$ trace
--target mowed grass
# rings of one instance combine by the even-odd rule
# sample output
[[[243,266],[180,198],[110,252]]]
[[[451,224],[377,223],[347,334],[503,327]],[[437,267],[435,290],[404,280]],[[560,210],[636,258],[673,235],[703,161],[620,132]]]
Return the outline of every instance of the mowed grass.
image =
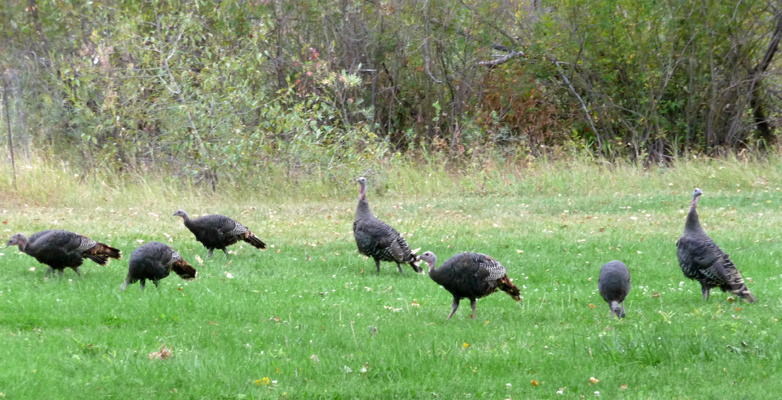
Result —
[[[12,247],[0,251],[0,390],[6,398],[263,398],[419,398],[592,398],[599,392],[600,398],[774,398],[782,389],[782,274],[779,259],[782,194],[776,187],[741,181],[739,189],[722,182],[710,191],[709,182],[697,184],[706,192],[699,203],[700,218],[711,237],[735,260],[758,303],[729,302],[728,295],[714,289],[710,301],[702,301],[698,283],[684,279],[676,259],[675,241],[682,232],[692,188],[639,174],[628,178],[620,173],[600,179],[616,182],[626,190],[585,189],[569,191],[568,187],[586,187],[583,182],[565,177],[543,190],[518,190],[519,194],[478,196],[443,192],[409,194],[379,190],[370,179],[369,202],[375,214],[404,233],[412,248],[435,251],[440,263],[460,251],[484,252],[501,261],[523,293],[521,305],[502,292],[478,300],[477,319],[472,321],[467,299],[448,322],[451,294],[407,266],[403,277],[392,263],[382,263],[380,276],[375,276],[374,263],[357,254],[351,230],[359,187],[346,188],[336,199],[268,201],[261,197],[231,200],[191,197],[183,204],[152,197],[135,205],[94,202],[0,208],[4,242],[15,232],[31,233],[48,228],[71,229],[123,250],[125,257],[102,268],[86,259],[81,279],[68,269],[63,279],[43,279],[46,267]],[[261,252],[245,244],[234,245],[230,262],[220,253],[200,264],[207,252],[172,213],[180,207],[192,214],[222,213],[243,222],[271,247]],[[174,275],[141,293],[137,283],[121,293],[130,254],[142,241],[170,241],[171,245],[200,272],[196,281],[185,282]],[[626,320],[609,319],[609,308],[596,291],[600,265],[614,259],[628,264],[634,286],[626,302]],[[151,361],[150,354],[165,346],[174,350],[172,358]]]

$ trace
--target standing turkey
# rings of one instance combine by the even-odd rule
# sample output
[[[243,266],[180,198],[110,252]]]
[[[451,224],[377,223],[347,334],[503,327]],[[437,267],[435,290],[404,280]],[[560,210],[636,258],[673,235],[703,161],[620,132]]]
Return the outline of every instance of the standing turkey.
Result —
[[[750,302],[754,302],[755,298],[746,286],[740,273],[730,259],[729,255],[724,252],[717,246],[700,225],[696,207],[699,198],[703,193],[701,189],[695,188],[693,198],[686,222],[684,232],[677,242],[677,253],[680,266],[686,277],[700,282],[704,301],[708,300],[710,291],[713,287],[718,287],[723,291],[728,291],[741,297]]]
[[[619,320],[625,317],[624,301],[631,288],[631,281],[629,269],[625,264],[619,261],[612,261],[603,265],[600,272],[598,283],[598,288],[600,293],[604,300],[608,303],[611,310],[611,317],[616,316]]]
[[[13,245],[18,245],[19,250],[35,258],[40,262],[49,266],[45,275],[46,279],[55,269],[62,277],[65,268],[71,268],[81,277],[80,267],[85,257],[101,265],[106,265],[110,258],[121,259],[121,251],[102,243],[97,242],[85,236],[63,230],[45,230],[34,234],[27,238],[23,233],[18,233],[12,236],[6,247]]]
[[[493,258],[483,254],[466,252],[455,255],[443,263],[439,268],[435,268],[438,259],[431,251],[427,251],[419,257],[428,264],[429,277],[450,292],[453,296],[452,310],[447,319],[451,318],[458,308],[461,299],[466,298],[470,299],[472,310],[472,318],[475,319],[476,311],[476,299],[490,295],[499,289],[505,292],[518,302],[521,302],[520,290],[506,274],[506,268]]]
[[[120,287],[123,291],[131,284],[140,281],[140,289],[144,290],[147,279],[152,280],[157,288],[160,280],[168,276],[172,270],[184,280],[190,280],[195,279],[197,275],[197,271],[178,254],[174,249],[167,245],[162,243],[153,241],[145,244],[139,247],[132,252],[129,263],[129,271],[126,280]]]
[[[416,264],[420,262],[420,258],[412,251],[404,238],[393,227],[378,219],[371,211],[366,196],[366,180],[363,176],[357,179],[360,186],[360,195],[353,227],[354,235],[359,252],[374,259],[378,277],[380,270],[380,261],[389,261],[396,262],[399,272],[403,274],[401,263],[409,263],[418,274],[423,270]]]
[[[266,244],[247,228],[238,222],[228,217],[221,215],[207,215],[191,220],[185,211],[180,209],[176,211],[173,215],[182,217],[184,221],[184,225],[195,235],[196,239],[204,245],[208,250],[207,258],[211,257],[214,249],[220,249],[225,252],[226,257],[230,259],[228,252],[226,247],[236,243],[240,240],[242,240],[259,249],[266,249]]]

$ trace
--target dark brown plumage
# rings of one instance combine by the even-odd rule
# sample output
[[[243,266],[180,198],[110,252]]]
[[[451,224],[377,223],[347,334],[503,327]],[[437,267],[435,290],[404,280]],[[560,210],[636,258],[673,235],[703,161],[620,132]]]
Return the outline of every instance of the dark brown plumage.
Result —
[[[505,292],[518,302],[521,302],[520,290],[510,279],[506,273],[506,268],[496,260],[484,254],[467,252],[455,255],[444,262],[439,268],[435,268],[438,258],[429,250],[420,256],[422,260],[428,264],[429,277],[450,292],[453,296],[452,310],[447,319],[451,318],[458,308],[461,299],[466,298],[470,299],[472,310],[472,318],[475,319],[476,307],[476,299],[490,295],[499,289]]]
[[[227,258],[231,258],[230,257],[226,248],[231,245],[236,243],[240,240],[244,241],[256,248],[261,249],[266,249],[266,244],[262,241],[252,232],[242,224],[228,217],[221,215],[207,215],[191,220],[185,211],[180,209],[172,215],[179,216],[183,218],[185,226],[195,235],[196,239],[204,245],[208,250],[207,258],[211,257],[214,249],[218,249],[223,250]]]
[[[13,245],[18,245],[19,250],[35,258],[40,262],[49,266],[49,268],[44,276],[48,278],[51,273],[56,270],[62,276],[65,268],[71,268],[81,277],[80,267],[85,257],[101,265],[106,265],[110,258],[121,259],[121,251],[105,244],[97,242],[83,235],[63,230],[46,230],[35,233],[28,238],[22,233],[15,234],[9,241],[6,247]]]
[[[420,259],[410,248],[404,237],[397,232],[394,228],[379,219],[371,212],[366,196],[366,179],[362,177],[356,180],[360,186],[360,195],[353,227],[354,236],[359,252],[374,259],[378,276],[380,268],[380,261],[391,261],[397,264],[399,272],[403,274],[401,263],[408,263],[418,274],[423,270],[418,266]]]
[[[676,243],[678,260],[683,273],[688,278],[700,281],[703,299],[708,300],[711,288],[718,287],[722,290],[735,294],[751,303],[756,300],[747,287],[740,273],[727,254],[720,249],[707,234],[701,226],[696,208],[698,200],[703,193],[701,189],[696,188],[693,193],[693,198],[686,222],[684,232]]]
[[[159,281],[169,275],[172,270],[174,272],[185,280],[190,280],[195,279],[197,275],[197,271],[178,254],[174,249],[167,245],[159,242],[149,242],[135,249],[131,254],[129,264],[129,271],[126,280],[120,287],[123,291],[131,284],[139,281],[141,291],[145,288],[146,279],[152,280],[156,287],[159,285]]]

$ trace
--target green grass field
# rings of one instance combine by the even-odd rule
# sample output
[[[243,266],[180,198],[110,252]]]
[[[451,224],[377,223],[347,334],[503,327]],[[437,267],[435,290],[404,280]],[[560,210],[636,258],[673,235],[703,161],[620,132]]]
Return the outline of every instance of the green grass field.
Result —
[[[43,279],[46,267],[12,247],[0,251],[0,393],[8,399],[93,398],[267,399],[271,398],[414,399],[489,398],[607,398],[776,398],[782,389],[782,275],[779,258],[782,194],[772,181],[782,174],[780,165],[731,166],[723,169],[716,163],[705,169],[685,166],[669,171],[591,169],[594,179],[586,180],[589,171],[555,169],[499,181],[500,195],[448,188],[369,185],[368,198],[375,214],[404,233],[412,248],[434,251],[441,262],[461,251],[485,252],[503,263],[523,294],[522,305],[500,292],[478,301],[477,319],[472,321],[467,300],[448,322],[450,293],[408,267],[402,277],[391,262],[382,264],[380,277],[374,276],[374,262],[358,255],[351,231],[359,187],[353,183],[330,195],[306,194],[270,199],[260,196],[224,197],[190,195],[172,198],[107,190],[108,196],[71,196],[37,206],[34,199],[18,198],[0,207],[3,244],[13,233],[55,228],[76,231],[123,250],[124,258],[103,268],[85,259],[82,279],[69,269],[63,278]],[[696,184],[706,192],[699,202],[701,220],[710,235],[734,259],[758,303],[731,302],[719,289],[704,303],[698,283],[684,279],[676,259],[675,241],[682,232],[691,193]],[[266,252],[235,244],[230,263],[221,252],[201,263],[207,252],[172,213],[182,207],[192,215],[220,212],[241,221],[271,246]],[[142,241],[169,241],[200,272],[197,280],[187,283],[173,275],[141,293],[137,283],[121,293],[130,254]],[[627,319],[610,319],[608,306],[596,291],[600,265],[614,259],[628,264],[634,286],[626,301]],[[149,359],[162,345],[172,349],[173,358]]]

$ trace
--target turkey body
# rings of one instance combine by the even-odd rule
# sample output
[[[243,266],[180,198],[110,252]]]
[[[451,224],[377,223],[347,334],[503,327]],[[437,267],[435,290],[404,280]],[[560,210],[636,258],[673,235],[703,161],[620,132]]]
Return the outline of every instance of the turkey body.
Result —
[[[615,316],[620,319],[625,317],[624,301],[631,288],[631,280],[629,270],[625,264],[619,261],[612,261],[603,265],[600,272],[598,283],[598,288],[600,293],[603,298],[609,305],[612,317]]]
[[[496,260],[484,254],[466,252],[455,255],[444,262],[439,268],[435,268],[437,257],[431,252],[426,252],[420,256],[429,266],[429,275],[432,280],[443,287],[453,295],[452,310],[447,319],[451,318],[458,308],[461,299],[466,298],[470,300],[473,312],[471,316],[474,320],[476,309],[476,299],[490,295],[499,289],[505,292],[517,301],[521,302],[520,290],[510,279],[506,273],[506,268]]]
[[[203,244],[208,250],[207,258],[212,256],[214,249],[222,249],[228,259],[230,257],[226,248],[242,240],[259,249],[266,249],[266,244],[262,241],[252,232],[242,224],[228,217],[221,215],[207,215],[191,220],[183,210],[179,210],[173,215],[182,217],[185,225],[195,236],[197,241]]]
[[[140,282],[141,291],[145,288],[146,280],[152,280],[157,288],[160,280],[168,276],[172,270],[181,277],[186,280],[196,279],[197,271],[178,254],[174,249],[167,245],[159,242],[149,242],[135,249],[131,254],[129,264],[129,271],[126,280],[120,287],[124,291],[131,283]]]
[[[676,243],[678,260],[684,276],[690,279],[700,281],[703,299],[708,300],[711,288],[718,287],[724,292],[729,292],[735,294],[749,302],[753,302],[756,300],[747,287],[740,273],[730,258],[728,254],[721,250],[700,225],[696,208],[698,199],[703,192],[699,189],[695,189],[683,233]]]
[[[77,274],[81,276],[80,267],[85,257],[101,265],[106,265],[110,258],[121,259],[121,251],[105,244],[97,242],[83,235],[63,230],[46,230],[35,233],[28,238],[20,233],[13,236],[9,241],[6,247],[17,244],[21,251],[33,257],[41,263],[50,266],[45,275],[47,277],[56,270],[62,276],[65,268],[72,268]]]
[[[359,201],[353,225],[354,236],[358,250],[362,254],[374,259],[378,276],[380,271],[380,261],[396,262],[400,274],[403,274],[401,263],[409,263],[415,272],[422,272],[421,268],[417,265],[419,258],[410,248],[405,239],[391,226],[375,217],[371,211],[366,196],[366,180],[362,177],[357,180],[361,186]]]

